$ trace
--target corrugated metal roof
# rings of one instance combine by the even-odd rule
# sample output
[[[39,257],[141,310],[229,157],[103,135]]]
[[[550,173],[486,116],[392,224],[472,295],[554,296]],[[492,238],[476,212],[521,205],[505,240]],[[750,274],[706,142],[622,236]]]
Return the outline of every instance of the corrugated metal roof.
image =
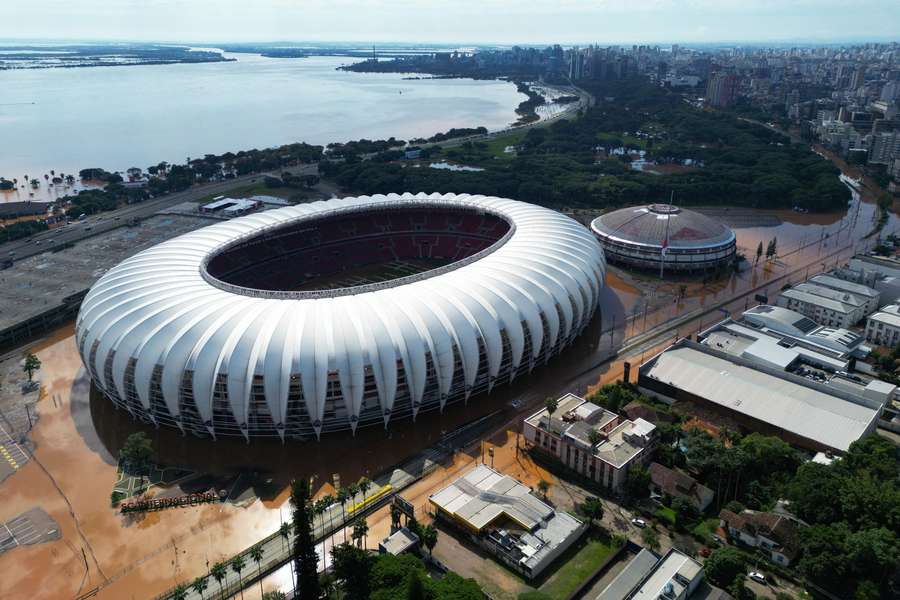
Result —
[[[867,433],[877,414],[874,410],[805,386],[687,347],[682,347],[663,352],[648,372],[648,376],[727,408],[836,449],[846,451],[852,443]]]

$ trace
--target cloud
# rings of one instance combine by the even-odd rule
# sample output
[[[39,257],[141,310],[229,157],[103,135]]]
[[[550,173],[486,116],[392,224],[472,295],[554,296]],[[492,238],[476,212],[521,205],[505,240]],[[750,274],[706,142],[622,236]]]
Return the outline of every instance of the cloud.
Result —
[[[110,39],[203,42],[293,40],[334,40],[484,43],[584,43],[762,41],[816,38],[832,41],[900,37],[900,11],[896,10],[896,0],[854,0],[851,11],[844,0],[399,0],[0,0],[0,21],[11,25],[4,35],[22,38]]]

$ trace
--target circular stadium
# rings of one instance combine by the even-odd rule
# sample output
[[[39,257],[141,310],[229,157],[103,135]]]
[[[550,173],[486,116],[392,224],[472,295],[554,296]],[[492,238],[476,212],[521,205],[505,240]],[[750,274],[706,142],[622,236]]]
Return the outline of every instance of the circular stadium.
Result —
[[[602,215],[591,222],[591,229],[603,248],[606,258],[610,263],[635,268],[659,270],[662,262],[665,271],[691,272],[711,270],[732,263],[736,253],[736,237],[732,230],[710,217],[669,204],[650,204],[652,205],[625,208]]]
[[[392,194],[328,200],[258,213],[206,227],[144,250],[109,270],[87,293],[76,322],[76,344],[95,386],[110,401],[139,420],[205,437],[304,439],[409,418],[492,389],[542,365],[573,342],[594,314],[606,269],[603,251],[588,230],[556,211],[508,199],[454,194]]]

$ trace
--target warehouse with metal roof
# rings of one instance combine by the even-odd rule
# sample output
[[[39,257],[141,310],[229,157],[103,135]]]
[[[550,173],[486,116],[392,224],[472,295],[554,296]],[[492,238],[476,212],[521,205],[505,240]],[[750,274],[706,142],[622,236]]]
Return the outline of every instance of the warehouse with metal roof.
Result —
[[[879,412],[878,404],[862,397],[836,389],[686,340],[682,340],[645,364],[640,368],[639,385],[643,391],[664,401],[683,401],[692,402],[725,414],[747,430],[781,437],[789,443],[815,451],[826,450],[845,452],[853,442],[875,430]]]

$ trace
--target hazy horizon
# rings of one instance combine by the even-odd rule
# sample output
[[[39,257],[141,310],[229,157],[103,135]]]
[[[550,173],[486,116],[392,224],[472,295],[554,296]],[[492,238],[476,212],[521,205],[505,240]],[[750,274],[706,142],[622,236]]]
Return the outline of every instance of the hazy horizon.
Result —
[[[751,4],[737,0],[647,0],[638,6],[625,0],[536,0],[525,4],[508,0],[431,0],[417,4],[392,0],[256,0],[122,0],[5,0],[0,7],[0,19],[10,25],[0,39],[13,43],[80,42],[151,42],[188,44],[243,43],[378,43],[471,45],[620,44],[819,44],[884,42],[900,40],[900,13],[894,0],[858,0],[851,3],[835,0],[758,0]]]

